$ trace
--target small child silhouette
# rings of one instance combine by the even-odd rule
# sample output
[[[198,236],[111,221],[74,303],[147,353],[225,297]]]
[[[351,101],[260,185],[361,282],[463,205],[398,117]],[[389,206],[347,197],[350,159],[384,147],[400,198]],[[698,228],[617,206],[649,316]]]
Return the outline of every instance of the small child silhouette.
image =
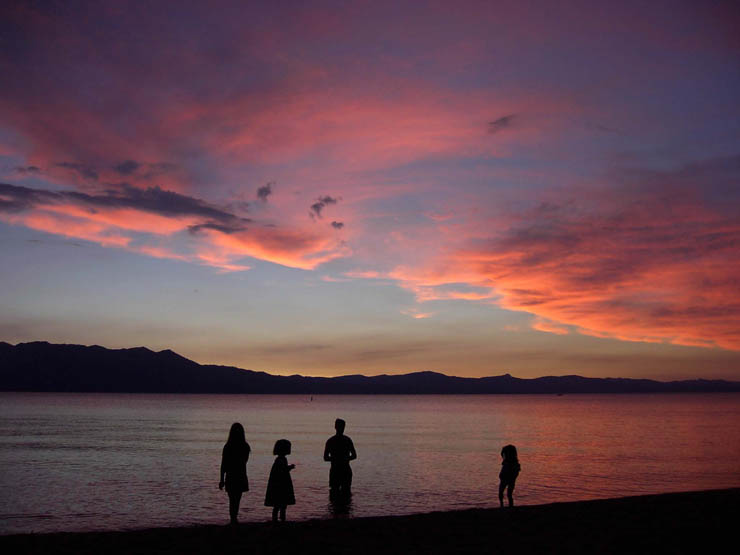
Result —
[[[513,497],[513,491],[515,487],[515,483],[521,469],[518,459],[517,450],[514,445],[509,444],[503,447],[501,452],[502,460],[502,467],[499,476],[500,480],[499,489],[499,498],[501,507],[504,507],[504,490],[506,489],[510,508],[514,506]]]
[[[291,443],[285,439],[280,439],[275,444],[273,452],[276,457],[271,470],[268,482],[265,500],[265,506],[269,506],[273,507],[272,520],[277,521],[279,513],[280,521],[285,521],[287,505],[295,504],[294,490],[290,473],[291,470],[295,468],[294,464],[288,464],[286,456],[291,453]]]

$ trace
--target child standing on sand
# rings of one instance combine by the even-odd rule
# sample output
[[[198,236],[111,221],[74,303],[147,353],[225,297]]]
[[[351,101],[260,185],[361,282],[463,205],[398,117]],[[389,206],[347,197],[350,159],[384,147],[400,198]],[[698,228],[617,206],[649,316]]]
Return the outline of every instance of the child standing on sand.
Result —
[[[504,507],[504,490],[507,489],[507,495],[510,507],[514,507],[513,496],[513,491],[515,487],[515,483],[521,469],[518,459],[517,450],[514,445],[509,444],[503,447],[501,452],[502,460],[502,467],[499,476],[500,480],[499,489],[499,498],[501,507]]]
[[[295,468],[294,464],[288,464],[286,456],[291,453],[291,443],[285,439],[280,439],[275,444],[273,452],[276,457],[271,470],[268,482],[265,500],[265,506],[269,506],[273,507],[272,520],[277,521],[279,513],[280,521],[285,521],[287,505],[295,504],[294,490],[290,474],[290,471]]]

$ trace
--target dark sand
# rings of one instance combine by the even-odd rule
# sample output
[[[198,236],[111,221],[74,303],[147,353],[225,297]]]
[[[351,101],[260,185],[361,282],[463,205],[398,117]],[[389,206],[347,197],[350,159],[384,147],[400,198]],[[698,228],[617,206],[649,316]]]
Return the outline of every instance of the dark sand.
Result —
[[[404,516],[289,522],[285,524],[253,523],[237,526],[205,526],[113,532],[34,534],[0,537],[0,549],[4,553],[93,553],[107,555],[130,553],[225,553],[298,555],[304,553],[394,553],[413,554],[458,553],[505,553],[515,555],[530,553],[688,553],[735,552],[740,524],[740,488],[732,489],[517,507],[513,509],[475,509]]]

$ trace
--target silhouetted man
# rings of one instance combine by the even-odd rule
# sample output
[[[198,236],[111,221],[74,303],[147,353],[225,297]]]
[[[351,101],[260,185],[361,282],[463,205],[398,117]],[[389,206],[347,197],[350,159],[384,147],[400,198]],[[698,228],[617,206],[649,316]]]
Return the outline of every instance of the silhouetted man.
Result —
[[[324,460],[331,463],[329,482],[330,488],[330,500],[348,500],[351,495],[352,471],[349,463],[357,458],[357,456],[352,440],[343,434],[346,424],[344,420],[336,418],[335,425],[336,434],[328,439],[325,446],[324,455]]]

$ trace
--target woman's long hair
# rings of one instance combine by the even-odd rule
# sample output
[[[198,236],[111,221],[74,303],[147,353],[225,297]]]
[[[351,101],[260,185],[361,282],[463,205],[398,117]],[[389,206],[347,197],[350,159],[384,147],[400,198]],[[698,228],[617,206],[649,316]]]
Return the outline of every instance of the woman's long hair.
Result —
[[[225,447],[230,450],[242,450],[247,449],[247,443],[245,437],[245,432],[243,426],[239,423],[233,423],[230,429],[228,438]]]
[[[517,450],[515,446],[510,444],[503,447],[501,452],[501,456],[509,462],[518,462],[518,457]]]

